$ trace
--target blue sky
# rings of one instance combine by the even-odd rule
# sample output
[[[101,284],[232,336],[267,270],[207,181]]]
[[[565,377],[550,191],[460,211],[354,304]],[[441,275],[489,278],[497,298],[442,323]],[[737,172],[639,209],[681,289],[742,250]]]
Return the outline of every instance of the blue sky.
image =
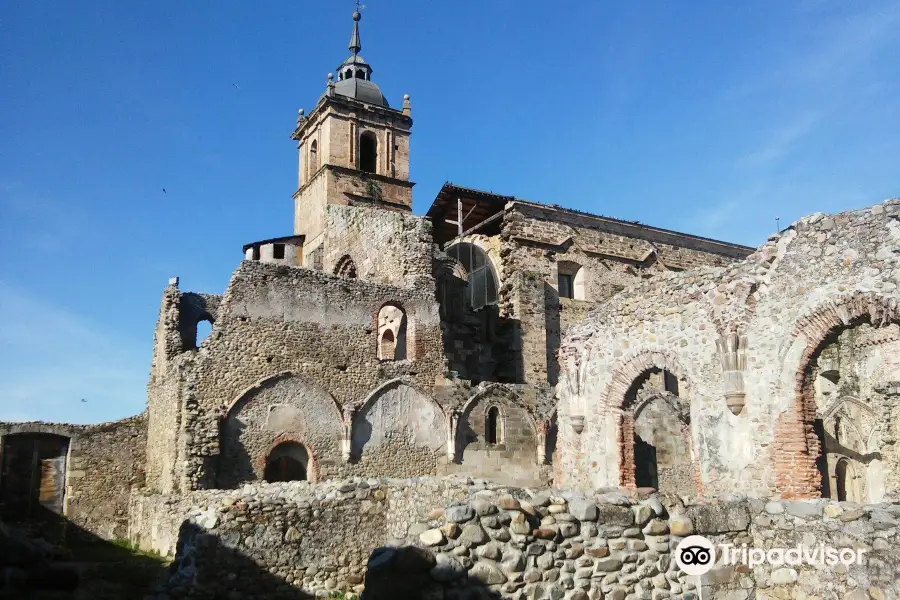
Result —
[[[412,168],[416,214],[423,214],[444,181],[756,246],[773,232],[777,215],[784,226],[806,214],[862,207],[900,194],[900,4],[896,0],[719,2],[714,0],[609,2],[464,0],[438,3],[409,0],[370,0],[362,21],[363,55],[375,69],[373,77],[395,107],[410,93],[413,111]],[[154,2],[31,0],[0,3],[0,231],[4,244],[0,278],[0,420],[38,419],[85,423],[121,418],[143,410],[154,326],[162,290],[170,276],[180,275],[183,289],[221,294],[246,242],[291,233],[291,194],[296,190],[296,150],[289,136],[299,107],[309,111],[325,88],[326,77],[347,55],[353,2],[299,0]]]

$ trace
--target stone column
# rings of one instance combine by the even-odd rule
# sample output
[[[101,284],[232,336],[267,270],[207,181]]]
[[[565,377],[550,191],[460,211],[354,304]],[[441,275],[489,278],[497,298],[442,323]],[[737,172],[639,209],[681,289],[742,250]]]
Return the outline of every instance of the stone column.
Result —
[[[450,412],[447,439],[447,458],[449,462],[453,462],[456,457],[456,443],[455,445],[457,427],[460,415],[458,411],[455,410]]]
[[[743,375],[746,368],[746,349],[747,341],[746,336],[742,336],[735,333],[730,333],[718,339],[716,345],[723,371],[726,403],[731,412],[736,415],[741,413],[745,405],[745,396]]]
[[[348,463],[351,457],[352,439],[352,428],[356,413],[356,407],[348,407],[344,409],[341,445],[342,462]]]
[[[546,454],[547,434],[549,427],[549,422],[545,420],[538,423],[537,434],[537,459],[539,465],[544,465],[546,462]]]

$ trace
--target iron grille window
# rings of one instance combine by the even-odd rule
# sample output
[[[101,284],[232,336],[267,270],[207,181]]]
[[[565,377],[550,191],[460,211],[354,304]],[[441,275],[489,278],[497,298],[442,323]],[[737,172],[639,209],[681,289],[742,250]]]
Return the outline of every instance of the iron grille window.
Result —
[[[467,271],[467,301],[473,310],[477,310],[487,305],[498,304],[498,286],[492,263],[484,251],[477,246],[467,243],[459,243],[449,248],[446,253],[460,262]]]
[[[564,274],[560,273],[558,276],[558,291],[559,297],[570,298],[574,298],[573,277],[569,274]]]

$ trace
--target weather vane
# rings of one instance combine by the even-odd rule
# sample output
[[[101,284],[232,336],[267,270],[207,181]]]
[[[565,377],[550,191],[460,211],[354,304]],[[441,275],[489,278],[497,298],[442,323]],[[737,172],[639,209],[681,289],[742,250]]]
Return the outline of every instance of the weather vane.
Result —
[[[360,0],[356,0],[356,1],[357,12],[361,12],[359,11],[366,9],[366,6],[361,4]]]

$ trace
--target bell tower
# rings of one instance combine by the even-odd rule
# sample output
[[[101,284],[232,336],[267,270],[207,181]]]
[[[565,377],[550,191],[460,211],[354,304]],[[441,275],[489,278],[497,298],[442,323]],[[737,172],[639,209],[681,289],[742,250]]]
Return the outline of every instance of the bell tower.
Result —
[[[409,181],[409,141],[412,124],[409,96],[405,96],[400,110],[391,107],[378,86],[372,80],[373,69],[360,54],[362,48],[359,25],[362,16],[358,10],[353,13],[353,29],[349,46],[351,54],[337,69],[337,79],[329,73],[325,92],[308,116],[300,109],[292,139],[298,142],[299,158],[298,189],[294,195],[294,234],[305,236],[304,259],[321,247],[326,223],[326,206],[331,205],[369,205],[388,210],[411,212],[413,183]]]

